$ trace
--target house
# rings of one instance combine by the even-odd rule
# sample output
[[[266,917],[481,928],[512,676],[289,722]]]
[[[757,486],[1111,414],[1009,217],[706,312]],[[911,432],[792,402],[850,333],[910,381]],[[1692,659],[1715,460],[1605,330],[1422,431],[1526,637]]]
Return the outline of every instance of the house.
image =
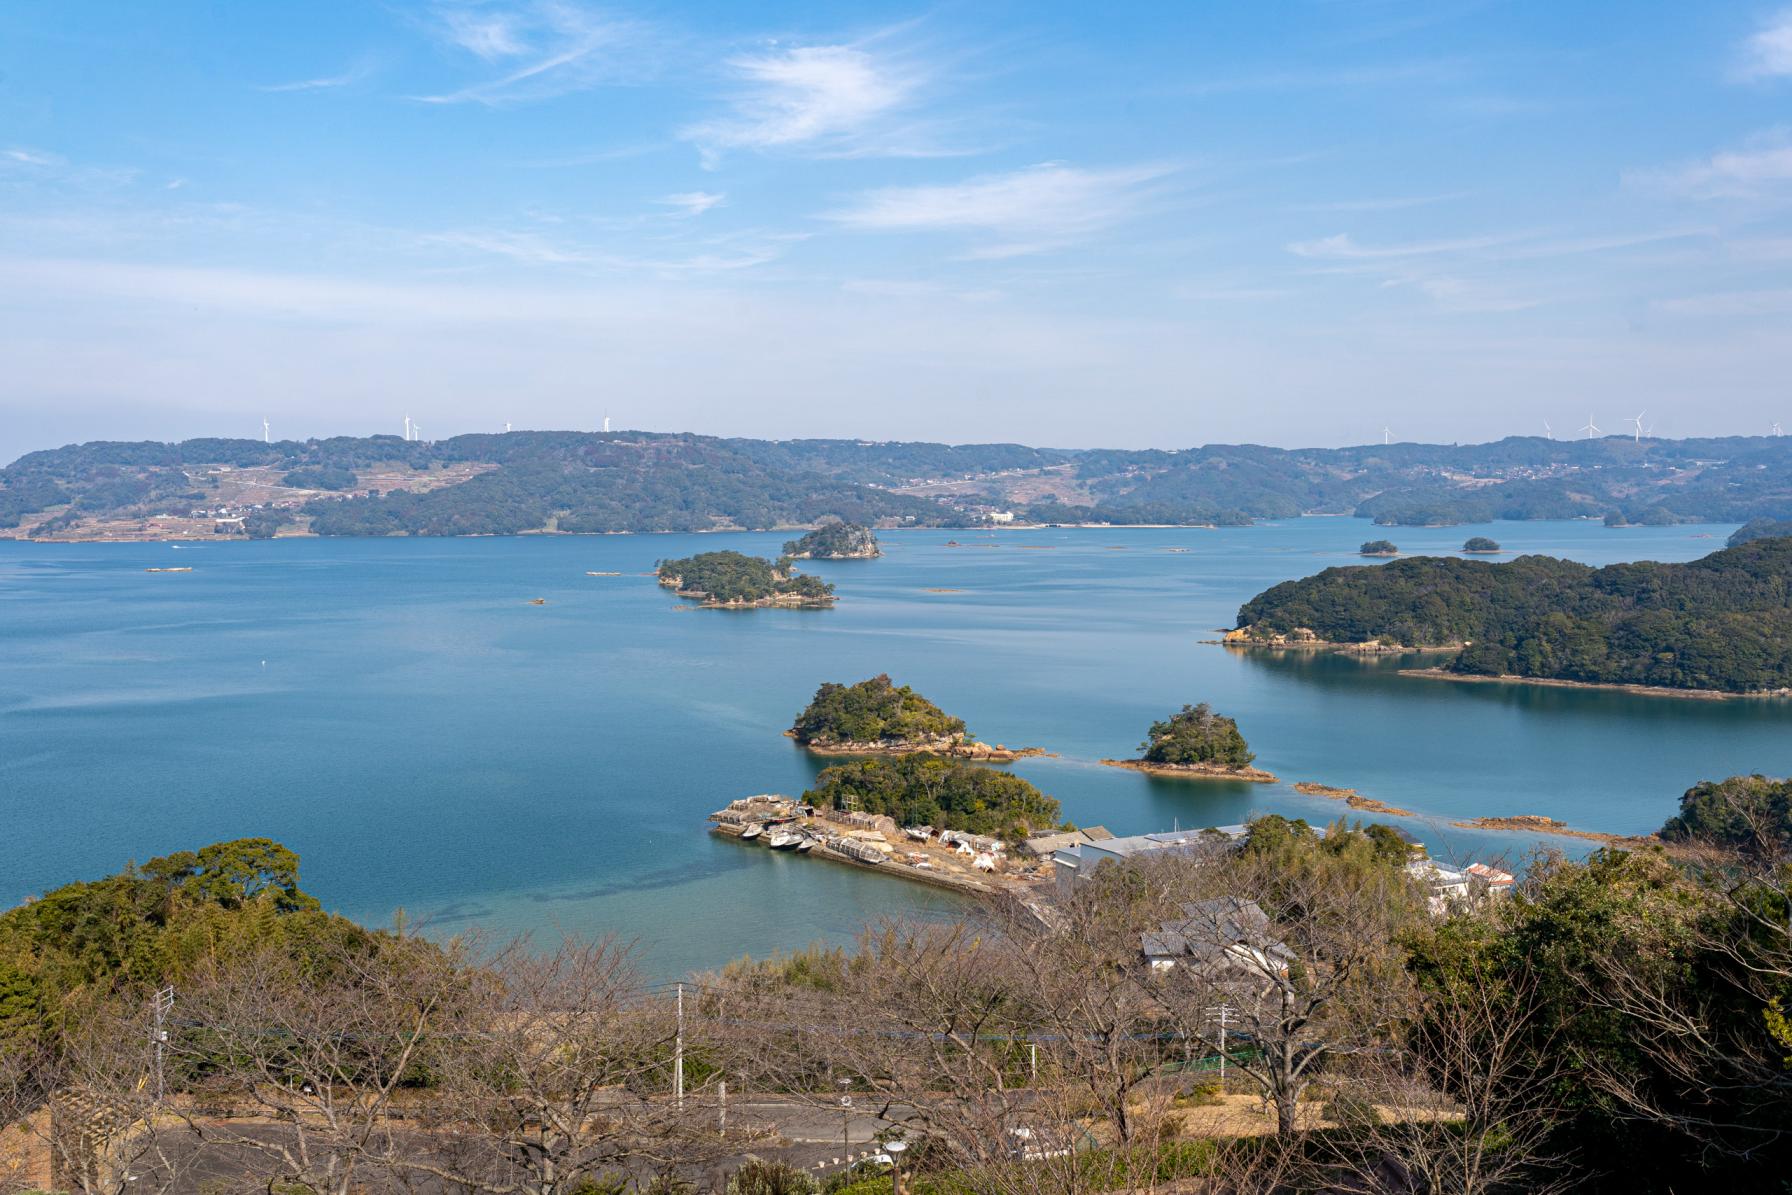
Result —
[[[1078,845],[1112,840],[1115,836],[1104,827],[1096,826],[1090,828],[1036,835],[1025,840],[1019,848],[1021,852],[1040,858],[1049,858],[1058,851],[1065,850]]]
[[[1121,837],[1112,837],[1104,840],[1076,843],[1056,851],[1052,856],[1056,883],[1060,891],[1069,891],[1076,884],[1091,879],[1102,862],[1121,861],[1166,851],[1184,854],[1195,854],[1227,849],[1242,841],[1247,831],[1243,824]]]
[[[1141,934],[1141,951],[1150,968],[1161,971],[1183,966],[1211,982],[1252,985],[1286,972],[1295,955],[1274,933],[1271,921],[1256,902],[1236,896],[1188,903],[1181,906],[1182,917],[1161,923],[1160,930]]]
[[[1453,908],[1468,903],[1471,893],[1469,873],[1465,870],[1446,866],[1430,859],[1411,861],[1407,866],[1408,874],[1428,889],[1430,911],[1435,915],[1444,915]]]

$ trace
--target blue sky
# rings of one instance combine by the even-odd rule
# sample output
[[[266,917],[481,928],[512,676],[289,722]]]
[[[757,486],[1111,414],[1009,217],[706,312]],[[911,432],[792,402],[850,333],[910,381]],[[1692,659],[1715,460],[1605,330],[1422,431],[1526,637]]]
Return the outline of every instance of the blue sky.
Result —
[[[767,436],[814,435],[1133,446],[1244,440],[1295,446],[1398,438],[1467,441],[1643,417],[1661,436],[1762,431],[1792,416],[1792,7],[1738,3],[1481,3],[1320,0],[1302,3],[588,4],[565,0],[283,4],[10,0],[0,23],[0,456],[75,439],[258,433],[264,415],[280,436],[397,431],[408,413],[433,437],[503,427],[626,427]]]

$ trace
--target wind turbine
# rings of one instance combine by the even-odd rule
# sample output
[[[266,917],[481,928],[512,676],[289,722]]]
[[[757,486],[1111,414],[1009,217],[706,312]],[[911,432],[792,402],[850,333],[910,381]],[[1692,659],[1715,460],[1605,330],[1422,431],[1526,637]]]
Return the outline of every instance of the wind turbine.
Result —
[[[607,434],[611,431],[611,420],[610,416],[606,414],[603,419],[602,428],[603,432]]]
[[[264,416],[263,423],[264,443],[271,443],[270,427],[268,419]]]
[[[1647,413],[1644,410],[1630,420],[1634,425],[1634,435],[1633,440],[1640,443],[1640,439],[1643,432],[1643,416]]]
[[[1580,429],[1575,430],[1586,433],[1586,438],[1590,440],[1594,435],[1599,433],[1600,429],[1595,424],[1593,414],[1590,413],[1587,425]]]
[[[404,441],[409,442],[412,438],[412,424],[411,417],[407,414],[404,418]]]
[[[1544,420],[1545,431],[1547,440],[1553,441],[1553,430],[1548,420]]]
[[[1783,435],[1782,424],[1778,421],[1774,421],[1771,425],[1770,434],[1776,437]]]
[[[1385,426],[1382,430],[1384,446],[1391,443],[1391,430]]]

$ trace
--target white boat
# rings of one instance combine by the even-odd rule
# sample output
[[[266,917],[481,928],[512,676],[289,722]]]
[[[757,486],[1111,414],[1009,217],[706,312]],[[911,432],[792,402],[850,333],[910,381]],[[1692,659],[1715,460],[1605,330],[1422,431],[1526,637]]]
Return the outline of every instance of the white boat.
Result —
[[[808,835],[803,835],[801,841],[795,849],[800,853],[806,853],[812,850],[817,843],[817,839]]]
[[[930,825],[906,827],[904,833],[910,839],[916,841],[927,841],[933,836],[933,829]]]
[[[758,838],[762,834],[764,827],[760,824],[751,824],[744,828],[740,836],[741,840],[750,840]]]
[[[803,835],[794,831],[784,830],[776,830],[770,836],[768,842],[769,847],[774,850],[788,850],[797,848],[805,841]]]

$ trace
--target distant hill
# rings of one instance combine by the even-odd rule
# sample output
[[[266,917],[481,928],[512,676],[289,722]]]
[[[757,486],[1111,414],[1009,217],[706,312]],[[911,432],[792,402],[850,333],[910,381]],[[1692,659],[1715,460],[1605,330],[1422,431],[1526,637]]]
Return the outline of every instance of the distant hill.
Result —
[[[1441,666],[1464,676],[1504,676],[1745,693],[1792,689],[1792,538],[1769,538],[1722,550],[1694,562],[1675,564],[1640,562],[1598,568],[1545,556],[1525,556],[1500,564],[1451,557],[1412,557],[1373,567],[1336,568],[1270,588],[1240,608],[1235,642],[1299,640],[1307,630],[1320,641],[1345,645],[1379,640],[1411,647],[1459,647]]]
[[[1792,520],[1792,439],[1756,437],[1672,441],[1616,437],[1568,442],[1521,436],[1483,445],[1404,444],[1289,450],[1247,445],[1213,445],[1189,450],[1056,450],[1012,444],[958,445],[837,440],[771,441],[653,433],[516,432],[419,443],[390,436],[275,442],[202,438],[179,443],[97,442],[32,453],[0,470],[0,530],[49,538],[158,538],[182,534],[424,535],[680,531],[814,526],[830,518],[875,527],[975,524],[1000,511],[1031,521],[1234,525],[1307,513],[1354,514],[1387,526],[1569,517],[1604,518],[1615,526],[1700,521]]]

